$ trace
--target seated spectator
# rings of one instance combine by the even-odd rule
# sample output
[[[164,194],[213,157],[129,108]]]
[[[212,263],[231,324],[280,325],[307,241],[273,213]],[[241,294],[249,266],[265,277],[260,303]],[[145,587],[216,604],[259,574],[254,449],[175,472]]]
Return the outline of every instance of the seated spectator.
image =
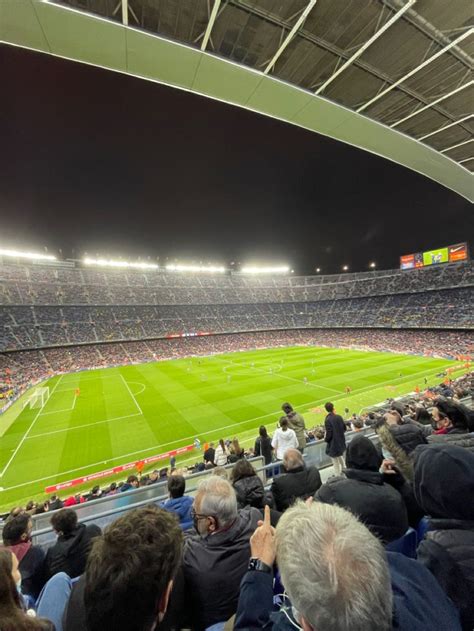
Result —
[[[279,425],[281,426],[273,433],[272,446],[276,453],[277,460],[283,460],[285,451],[290,448],[298,448],[298,441],[294,430],[289,428],[288,420],[286,416],[280,418]]]
[[[417,426],[411,423],[404,423],[399,413],[395,409],[394,411],[386,413],[384,417],[390,432],[399,445],[405,452],[408,456],[420,444],[426,444],[426,439],[422,430]]]
[[[100,487],[97,485],[92,488],[92,489],[90,493],[86,498],[87,501],[92,501],[101,497],[102,493]]]
[[[215,453],[215,447],[213,442],[210,442],[208,447],[207,448],[204,452],[203,457],[204,463],[205,465],[209,464],[214,467]]]
[[[150,506],[129,512],[120,517],[105,529],[103,534],[95,540],[87,562],[86,572],[74,586],[68,602],[64,618],[64,631],[152,631],[164,618],[173,584],[173,580],[179,567],[182,551],[182,532],[175,518],[167,512],[155,507]]]
[[[452,445],[467,448],[474,453],[474,433],[469,433],[468,420],[466,413],[461,407],[453,402],[439,399],[432,411],[432,417],[437,429],[433,433],[428,439],[429,444],[439,444]]]
[[[319,471],[315,466],[306,467],[302,455],[298,449],[290,448],[285,451],[283,462],[283,467],[286,473],[278,476],[274,479],[271,488],[271,492],[275,502],[275,506],[278,511],[282,512],[289,508],[298,498],[302,499],[306,499],[313,496],[320,487],[322,483]]]
[[[9,549],[0,549],[0,627],[2,631],[54,631],[54,625],[47,620],[28,616],[24,610],[24,605],[19,588],[21,577],[18,567],[18,561],[15,555]]]
[[[44,584],[44,564],[45,554],[41,547],[32,545],[31,541],[32,523],[31,517],[26,513],[22,513],[6,522],[2,533],[4,545],[10,549],[15,555],[18,561],[22,581],[21,588],[23,594],[31,596],[36,600]]]
[[[60,572],[64,572],[71,578],[76,578],[84,572],[88,555],[94,538],[101,534],[101,529],[94,524],[87,525],[79,523],[76,511],[72,509],[63,509],[51,516],[51,524],[58,537],[56,543],[47,550],[45,562],[45,580]]]
[[[229,452],[225,444],[223,439],[219,439],[219,444],[216,449],[215,452],[214,464],[218,467],[221,467],[227,464],[228,460]]]
[[[244,458],[244,449],[241,447],[237,438],[233,438],[231,446],[228,461],[230,463],[235,463]]]
[[[265,426],[261,425],[259,429],[259,435],[255,441],[254,452],[255,456],[263,456],[266,466],[272,463],[272,454],[273,450],[271,442],[271,438],[269,437]]]
[[[348,445],[346,452],[346,468],[343,475],[330,478],[316,493],[315,500],[330,504],[336,504],[349,510],[365,524],[371,532],[380,538],[383,543],[387,543],[402,537],[408,529],[407,511],[402,497],[399,492],[383,481],[383,477],[379,470],[382,463],[382,457],[372,442],[364,436],[357,436]]]
[[[228,480],[228,472],[226,468],[222,466],[215,466],[212,472],[212,475],[218,476],[226,480]]]
[[[49,511],[54,511],[63,508],[63,503],[58,496],[54,495],[50,498],[49,503]]]
[[[168,511],[176,514],[179,520],[180,525],[183,530],[190,530],[193,526],[193,521],[191,513],[193,504],[193,498],[185,495],[184,496],[186,484],[184,477],[180,475],[172,475],[168,480],[168,485],[169,499],[160,503],[160,507]]]
[[[236,612],[240,582],[246,570],[250,551],[249,540],[262,514],[256,508],[248,508],[238,511],[235,492],[230,483],[217,476],[210,476],[200,483],[194,500],[193,519],[198,534],[186,539],[183,557],[183,567],[186,585],[186,592],[191,611],[191,627],[197,629],[205,629],[210,626],[227,620]]]
[[[139,481],[137,476],[132,474],[128,476],[126,483],[124,483],[120,489],[121,492],[123,492],[138,488],[139,486]]]
[[[471,631],[474,626],[474,454],[460,447],[443,444],[434,444],[416,449],[414,489],[416,497],[428,517],[428,531],[418,549],[418,560],[432,572],[446,593],[461,611],[462,628],[466,631]]]
[[[264,494],[264,485],[251,463],[244,459],[238,461],[233,468],[231,475],[231,481],[237,497],[238,508],[243,508],[247,506],[252,506],[259,509],[263,508]]]
[[[363,430],[364,426],[364,424],[362,420],[358,418],[357,418],[352,421],[352,430],[355,432],[360,432]],[[346,464],[347,466],[347,461]]]
[[[284,413],[285,413],[288,420],[288,424],[289,428],[295,431],[296,437],[298,441],[298,448],[302,453],[306,446],[305,430],[306,430],[305,422],[303,416],[295,411],[290,403],[285,403],[281,406]]]
[[[147,486],[150,485],[157,483],[159,480],[159,471],[155,469],[149,474],[148,479],[146,483]]]
[[[251,558],[249,569],[242,581],[234,629],[290,630],[295,628],[308,631],[460,631],[459,614],[431,574],[418,562],[396,553],[386,553],[381,543],[349,511],[317,502],[307,503],[299,502],[283,515],[275,531],[270,525],[269,510],[266,508],[265,519],[251,538]],[[272,567],[276,558],[289,601],[276,613],[273,606]]]

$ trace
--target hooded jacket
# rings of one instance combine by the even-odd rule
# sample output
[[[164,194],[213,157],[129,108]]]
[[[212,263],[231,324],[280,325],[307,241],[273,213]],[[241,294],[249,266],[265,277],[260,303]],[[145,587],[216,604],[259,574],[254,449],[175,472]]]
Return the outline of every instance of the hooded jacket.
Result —
[[[405,503],[400,493],[391,486],[384,483],[382,474],[378,472],[383,458],[372,442],[364,436],[357,436],[349,443],[346,453],[346,464],[345,475],[331,478],[316,492],[315,499],[328,504],[336,504],[351,511],[355,515],[378,537],[385,543],[393,541],[404,535],[408,528],[408,519]]]
[[[238,505],[239,508],[243,508],[247,506],[251,506],[257,508],[262,508],[264,503],[264,488],[263,483],[257,475],[253,475],[244,477],[234,482],[233,485],[236,493]]]
[[[186,600],[190,605],[191,625],[193,629],[204,629],[216,623],[228,620],[236,612],[238,600],[240,582],[247,569],[250,553],[249,540],[262,516],[261,512],[255,508],[247,508],[239,511],[233,523],[227,528],[206,536],[194,535],[186,538],[183,556],[183,567],[185,582]]]
[[[181,528],[184,530],[188,530],[193,528],[193,521],[191,513],[193,502],[193,498],[188,496],[184,496],[177,498],[171,498],[160,503],[160,507],[168,511],[176,514],[179,520]]]
[[[84,572],[89,552],[94,538],[101,535],[101,529],[97,526],[93,524],[87,526],[79,522],[71,533],[59,535],[55,544],[47,550],[45,562],[46,574],[47,580],[55,574],[59,572],[65,572],[71,578],[75,578],[79,576]]]
[[[462,629],[471,631],[474,626],[474,454],[460,447],[443,444],[434,444],[416,449],[414,489],[416,498],[428,516],[428,531],[418,549],[418,558],[434,575],[447,594],[461,611]]]

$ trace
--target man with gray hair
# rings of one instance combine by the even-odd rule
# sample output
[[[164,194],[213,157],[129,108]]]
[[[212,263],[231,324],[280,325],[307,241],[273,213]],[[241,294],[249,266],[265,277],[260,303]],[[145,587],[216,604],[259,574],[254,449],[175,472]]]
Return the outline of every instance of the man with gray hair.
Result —
[[[194,629],[205,629],[214,624],[227,621],[236,611],[238,599],[240,582],[246,571],[250,552],[249,540],[262,516],[261,512],[255,508],[248,508],[238,511],[235,491],[229,482],[219,476],[210,476],[199,484],[195,498],[192,514],[197,534],[189,537],[185,542],[183,565],[185,580],[186,599],[190,606],[190,626]]]
[[[251,555],[249,570],[242,580],[239,602],[234,629],[248,629],[318,631],[403,631],[460,631],[459,614],[431,573],[418,562],[396,553],[386,552],[378,539],[349,512],[337,506],[326,505],[309,500],[305,503],[299,502],[282,516],[275,531],[271,526],[267,508],[264,520],[251,538]],[[281,579],[290,600],[277,612],[273,613],[272,567],[276,558],[281,575]]]
[[[321,486],[322,483],[319,471],[315,466],[306,467],[303,456],[298,449],[290,448],[286,450],[283,459],[283,466],[286,473],[275,478],[271,486],[271,490],[275,503],[276,509],[281,512],[285,510],[294,503],[296,499],[306,499],[314,495]]]

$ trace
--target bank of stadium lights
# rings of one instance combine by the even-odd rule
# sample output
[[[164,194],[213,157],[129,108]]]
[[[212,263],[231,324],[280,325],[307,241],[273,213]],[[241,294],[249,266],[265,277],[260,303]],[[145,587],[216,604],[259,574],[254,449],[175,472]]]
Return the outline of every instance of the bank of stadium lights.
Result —
[[[52,261],[57,260],[56,256],[38,253],[17,251],[18,250],[4,249],[0,248],[0,256],[3,256],[15,258],[33,260],[47,260]]]
[[[241,270],[242,273],[247,274],[286,274],[290,272],[290,266],[244,266]]]
[[[223,273],[227,271],[225,267],[221,266],[212,265],[180,264],[167,264],[165,268],[167,271],[176,272],[182,272],[217,273]]]
[[[118,260],[103,259],[101,258],[96,259],[87,257],[83,259],[83,263],[87,265],[103,267],[122,268],[149,269],[158,269],[158,265],[154,263],[134,262],[130,262]]]

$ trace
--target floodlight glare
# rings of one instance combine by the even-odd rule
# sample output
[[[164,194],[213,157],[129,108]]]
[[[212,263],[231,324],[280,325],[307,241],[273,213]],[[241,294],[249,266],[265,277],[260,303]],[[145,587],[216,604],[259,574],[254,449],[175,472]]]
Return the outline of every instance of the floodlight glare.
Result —
[[[376,267],[376,263],[375,262],[371,262],[370,264],[370,268],[374,269]]]
[[[222,273],[226,272],[226,268],[222,266],[208,265],[197,265],[189,264],[191,265],[183,264],[170,264],[166,265],[166,271],[189,272],[193,272],[216,273]]]
[[[342,271],[348,271],[349,268],[348,265],[344,265],[342,269],[344,270]]]
[[[289,266],[245,266],[241,268],[241,272],[245,274],[272,274],[289,273],[290,271]]]
[[[153,263],[134,262],[118,261],[117,260],[101,259],[103,258],[95,259],[87,257],[82,260],[85,265],[93,265],[103,267],[124,268],[147,269],[158,269],[158,265]]]
[[[23,252],[15,250],[7,249],[0,249],[0,256],[4,256],[24,259],[35,260],[49,260],[51,261],[56,260],[56,256],[37,253],[27,252]]]
[[[317,267],[319,268],[316,268],[316,272],[319,273],[321,272],[321,268]]]

